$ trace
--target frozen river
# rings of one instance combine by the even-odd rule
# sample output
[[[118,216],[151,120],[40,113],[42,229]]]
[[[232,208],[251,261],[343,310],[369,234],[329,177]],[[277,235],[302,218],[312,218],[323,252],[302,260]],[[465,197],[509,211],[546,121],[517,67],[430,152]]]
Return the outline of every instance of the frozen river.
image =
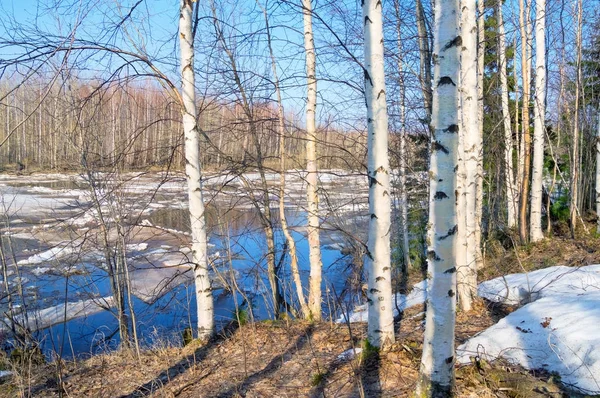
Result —
[[[108,235],[114,233],[114,223],[121,225],[131,283],[132,300],[138,332],[144,345],[154,344],[157,338],[179,341],[182,330],[195,323],[195,304],[189,261],[189,227],[185,181],[181,174],[130,173],[121,175],[96,174],[83,176],[59,174],[43,174],[28,176],[0,175],[2,253],[5,273],[1,281],[0,308],[0,341],[10,336],[9,312],[21,323],[28,326],[41,341],[46,354],[54,351],[65,356],[81,355],[115,347],[118,343],[118,324],[113,312],[113,300],[104,260],[103,223],[109,226]],[[248,301],[255,318],[263,319],[271,316],[265,269],[265,240],[257,209],[248,197],[263,195],[258,188],[259,174],[245,174],[244,176],[224,175],[207,176],[204,184],[209,232],[209,256],[212,263],[216,321],[220,326],[233,319],[236,305]],[[323,285],[325,313],[336,312],[335,296],[344,290],[352,257],[347,255],[354,239],[364,239],[364,216],[367,206],[366,178],[336,171],[321,175],[321,215],[325,224],[321,235],[324,272]],[[285,199],[287,217],[297,246],[304,287],[308,282],[308,247],[305,236],[304,183],[302,172],[289,173]],[[267,175],[272,208],[277,206],[278,174]],[[292,302],[288,265],[281,273],[284,292]],[[232,294],[227,288],[234,279],[241,293]],[[280,230],[276,228],[279,259],[283,241]]]

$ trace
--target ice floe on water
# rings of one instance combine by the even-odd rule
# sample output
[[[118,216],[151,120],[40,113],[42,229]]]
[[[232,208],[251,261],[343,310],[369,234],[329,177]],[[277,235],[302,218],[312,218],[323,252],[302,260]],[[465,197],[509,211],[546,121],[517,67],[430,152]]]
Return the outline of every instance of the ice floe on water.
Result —
[[[110,308],[114,305],[114,299],[111,295],[107,297],[90,299],[65,303],[43,309],[29,311],[25,314],[22,313],[15,316],[15,321],[19,324],[26,327],[32,331],[41,330],[60,323],[79,317],[92,315]],[[0,332],[6,332],[10,323],[9,319],[4,318],[0,325]]]
[[[495,302],[512,303],[528,303],[457,348],[457,360],[462,363],[469,363],[471,356],[476,356],[490,360],[501,357],[530,369],[542,369],[560,374],[562,383],[568,386],[596,394],[600,393],[600,265],[592,265],[584,267],[574,268],[561,266],[547,268],[529,273],[514,274],[484,282],[479,286],[479,295]]]
[[[393,315],[397,316],[399,311],[403,311],[411,307],[422,304],[426,301],[427,289],[427,281],[425,280],[414,285],[412,289],[408,295],[397,293],[393,298]],[[346,316],[348,316],[348,321],[352,323],[355,322],[368,322],[368,309],[367,304],[363,304],[356,307],[346,315],[347,314],[342,314],[337,320],[338,323],[346,322]]]

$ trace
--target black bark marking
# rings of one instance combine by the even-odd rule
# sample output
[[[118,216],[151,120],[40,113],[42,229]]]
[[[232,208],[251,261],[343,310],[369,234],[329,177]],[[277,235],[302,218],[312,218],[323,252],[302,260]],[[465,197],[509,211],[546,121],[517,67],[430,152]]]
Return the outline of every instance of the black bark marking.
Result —
[[[453,170],[455,173],[456,173],[458,169],[458,165],[456,165]]]
[[[371,214],[371,219],[378,219],[377,215],[375,214]]]
[[[378,5],[379,6],[382,8],[382,4],[381,0],[378,0],[375,6],[376,9]]]
[[[372,22],[369,17],[370,16],[365,16],[364,21],[364,25],[368,24],[367,23],[367,21],[371,23],[372,25]]]
[[[458,133],[459,131],[459,126],[456,124],[452,124],[447,128],[443,130],[444,132],[451,133]]]
[[[458,231],[458,227],[456,224],[453,228],[449,229],[447,234],[444,236],[439,237],[439,240],[444,240],[449,237],[454,235]]]
[[[373,119],[372,118],[368,118],[368,123],[372,123],[373,121]]]
[[[371,85],[372,86],[373,84],[369,74],[367,70],[363,68],[364,76],[365,81],[368,81]]]
[[[368,176],[369,182],[369,188],[370,188],[374,185],[378,183],[376,179],[370,176]]]
[[[461,47],[462,45],[462,37],[459,35],[449,42],[444,46],[444,50],[447,50],[451,48],[452,47]]]
[[[380,97],[382,94],[385,96],[385,90],[382,89],[378,94],[377,99],[378,101]]]
[[[427,257],[429,260],[436,261],[440,261],[441,259],[441,258],[437,256],[436,252],[432,250],[431,250],[427,252]]]
[[[447,194],[441,191],[439,191],[435,193],[434,198],[436,200],[440,200],[449,198]]]
[[[385,278],[380,276],[381,277],[378,277],[375,279],[377,283],[378,282],[385,280]]]
[[[366,251],[366,257],[367,255],[372,262],[374,259],[372,255],[368,249],[368,247]]]
[[[449,150],[443,145],[438,141],[434,141],[432,147],[433,150],[436,151],[441,151],[446,154],[449,154]]]
[[[371,294],[380,293],[380,290],[373,288],[372,287],[369,291]]]
[[[438,82],[438,87],[444,85],[450,85],[456,86],[456,85],[451,78],[447,76],[444,76],[440,78]]]
[[[389,270],[389,267],[384,267],[383,270],[384,272]]]
[[[387,173],[385,168],[382,166],[379,167],[379,168],[375,170],[375,173],[384,172],[386,172]]]
[[[452,356],[445,359],[446,364],[450,364],[453,363],[454,359],[454,357]]]
[[[457,267],[453,267],[443,272],[446,274],[450,274],[455,273],[457,269],[455,268]]]
[[[449,297],[453,297],[455,294],[453,290],[452,289],[448,291],[448,295]]]

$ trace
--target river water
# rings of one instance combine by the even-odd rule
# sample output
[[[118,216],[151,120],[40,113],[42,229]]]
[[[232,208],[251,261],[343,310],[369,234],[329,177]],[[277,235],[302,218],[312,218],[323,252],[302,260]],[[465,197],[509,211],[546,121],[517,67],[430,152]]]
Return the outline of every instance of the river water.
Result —
[[[89,174],[84,176],[56,174],[25,176],[0,176],[2,252],[8,285],[0,281],[0,342],[10,343],[10,324],[6,314],[11,314],[30,328],[48,356],[57,355],[69,357],[98,353],[118,346],[117,321],[112,310],[112,295],[106,271],[102,221],[108,226],[108,245],[114,244],[115,222],[123,226],[122,232],[131,279],[132,305],[141,342],[146,347],[167,343],[180,344],[182,329],[195,324],[195,301],[189,263],[189,221],[184,177],[179,174],[154,173],[129,175]],[[253,196],[259,202],[262,194],[257,173],[242,176],[218,175],[207,176],[204,182],[207,220],[209,232],[209,256],[212,266],[216,323],[220,327],[235,318],[235,309],[241,305],[256,319],[270,318],[272,314],[265,271],[265,238],[257,207],[249,198]],[[365,237],[366,182],[363,176],[333,171],[321,178],[322,253],[323,269],[323,312],[335,318],[339,302],[336,298],[346,290],[353,260],[350,248]],[[303,172],[290,172],[286,194],[286,216],[296,242],[304,290],[308,285],[308,248],[304,227],[306,221]],[[280,274],[283,292],[289,302],[294,302],[288,260]],[[272,211],[277,214],[278,175],[267,175]],[[277,259],[282,255],[283,237],[275,216]],[[223,287],[232,285],[235,280],[235,294]]]

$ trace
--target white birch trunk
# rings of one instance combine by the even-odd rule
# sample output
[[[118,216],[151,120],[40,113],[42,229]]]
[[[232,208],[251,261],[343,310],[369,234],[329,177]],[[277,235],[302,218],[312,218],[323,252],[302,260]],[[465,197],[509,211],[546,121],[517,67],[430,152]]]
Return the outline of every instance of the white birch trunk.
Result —
[[[572,166],[571,169],[571,196],[570,211],[571,233],[574,239],[575,233],[577,221],[578,210],[579,188],[580,153],[579,144],[580,137],[579,130],[579,107],[580,103],[579,99],[581,87],[581,73],[582,43],[582,0],[578,0],[577,5],[577,22],[576,47],[577,56],[576,69],[577,67],[576,75],[575,96],[573,130]]]
[[[364,24],[365,80],[365,90],[367,110],[368,134],[368,170],[369,192],[369,211],[370,215],[367,250],[364,267],[368,285],[367,295],[368,307],[368,341],[376,347],[394,343],[394,331],[392,307],[391,269],[390,246],[391,208],[388,149],[388,121],[385,85],[382,2],[378,0],[365,0],[362,7]]]
[[[479,135],[479,120],[478,59],[477,55],[478,37],[477,22],[475,4],[470,2],[464,2],[461,7],[461,35],[462,39],[461,56],[461,76],[460,80],[461,94],[461,128],[458,136],[463,140],[459,150],[459,157],[463,153],[463,162],[459,162],[459,172],[457,179],[465,178],[459,185],[458,193],[464,192],[464,200],[459,196],[457,213],[458,221],[457,246],[464,254],[457,252],[457,286],[459,305],[462,311],[470,311],[476,292],[476,270],[478,256],[476,235],[478,219],[477,218],[479,161],[481,142]]]
[[[531,192],[530,225],[530,241],[535,242],[543,239],[542,221],[543,183],[544,146],[545,126],[545,118],[546,76],[545,55],[546,51],[545,40],[545,22],[546,18],[545,11],[546,5],[545,0],[536,0],[536,13],[535,34],[536,56],[535,90],[534,103],[534,126],[533,149],[532,181]]]
[[[519,227],[519,233],[522,244],[528,241],[527,217],[528,213],[530,174],[530,151],[531,139],[529,130],[529,126],[530,74],[530,64],[528,47],[530,34],[530,20],[529,5],[525,5],[523,0],[519,0],[519,19],[521,39],[521,56],[522,78],[523,91],[522,118],[522,162],[523,162],[520,192]]]
[[[484,89],[483,84],[484,80],[485,56],[485,49],[486,45],[485,38],[485,2],[481,0],[478,3],[478,15],[477,30],[478,34],[477,63],[477,80],[478,116],[478,139],[477,143],[478,147],[476,151],[477,155],[477,184],[475,216],[476,216],[475,233],[473,240],[477,256],[476,263],[477,270],[483,266],[482,243],[483,190],[483,135]],[[476,285],[476,273],[473,276]]]
[[[399,91],[400,89],[400,144],[399,163],[401,214],[401,229],[402,247],[404,262],[404,272],[407,276],[411,266],[409,235],[408,226],[408,195],[406,183],[407,145],[406,116],[406,94],[403,73],[404,73],[402,35],[401,18],[399,0],[395,0],[394,5],[396,16],[397,50],[398,50],[398,71],[400,78]]]
[[[596,212],[598,216],[597,225],[597,234],[600,234],[600,112],[599,110],[598,119],[598,123],[596,137],[597,141],[596,142],[596,180],[595,178],[596,184]]]
[[[306,56],[307,94],[306,121],[306,140],[307,174],[306,178],[307,186],[307,237],[309,248],[310,278],[309,285],[309,309],[312,319],[316,321],[321,320],[321,302],[322,266],[319,231],[320,223],[318,209],[318,185],[316,139],[316,115],[317,93],[316,64],[316,57],[312,25],[312,7],[311,0],[303,0],[304,43]]]
[[[199,133],[197,123],[197,117],[195,91],[194,58],[194,51],[192,27],[193,0],[180,0],[180,18],[179,25],[180,35],[182,86],[183,114],[183,121],[185,144],[186,175],[188,188],[189,209],[192,235],[192,257],[197,306],[197,324],[198,338],[202,340],[208,340],[214,333],[214,318],[212,290],[208,272],[207,249],[207,239],[199,156]]]
[[[278,124],[279,146],[280,168],[279,207],[279,211],[281,227],[288,246],[288,250],[290,258],[290,266],[302,315],[305,318],[310,318],[310,313],[304,295],[298,264],[298,259],[295,241],[290,233],[285,212],[285,197],[286,167],[285,160],[286,156],[285,147],[285,126],[284,111],[281,94],[280,83],[278,76],[276,61],[272,45],[271,35],[267,10],[257,1],[257,5],[262,9],[265,19],[268,46],[278,106]]]
[[[459,0],[438,0],[435,5],[434,42],[434,57],[437,61],[434,68],[434,88],[432,122],[433,135],[430,168],[430,207],[428,237],[428,291],[426,323],[419,381],[417,385],[417,396],[422,397],[451,396],[454,384],[454,338],[456,295],[456,249],[455,245],[457,225],[455,198],[456,184],[455,166],[457,166],[458,136],[459,125],[457,108],[458,104],[459,58],[461,43],[459,27]]]
[[[507,206],[507,226],[514,229],[517,225],[518,197],[518,192],[515,185],[513,161],[513,148],[512,129],[509,105],[508,80],[507,73],[506,44],[505,29],[503,15],[503,2],[500,0],[497,4],[498,34],[499,44],[498,52],[499,60],[499,67],[501,87],[501,94],[502,112],[504,131],[504,138],[505,150],[504,154],[505,168],[505,179]]]

